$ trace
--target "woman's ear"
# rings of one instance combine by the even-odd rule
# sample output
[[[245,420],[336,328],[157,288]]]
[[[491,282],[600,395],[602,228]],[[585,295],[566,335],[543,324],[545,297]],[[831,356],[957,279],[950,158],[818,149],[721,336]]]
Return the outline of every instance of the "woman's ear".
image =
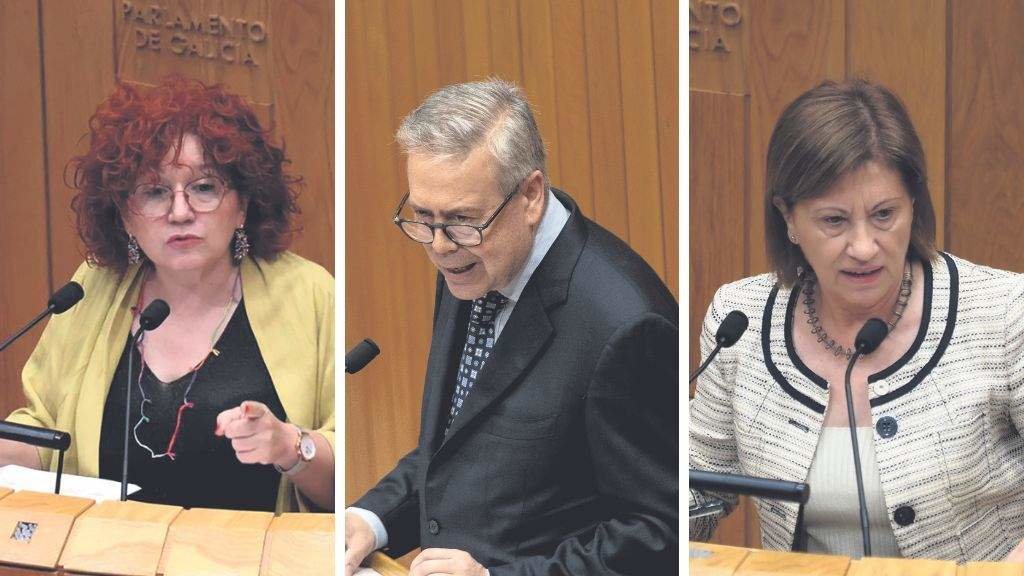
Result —
[[[785,201],[781,198],[776,196],[772,200],[773,205],[780,213],[789,228],[792,229],[793,225],[792,218],[792,211],[786,205]]]

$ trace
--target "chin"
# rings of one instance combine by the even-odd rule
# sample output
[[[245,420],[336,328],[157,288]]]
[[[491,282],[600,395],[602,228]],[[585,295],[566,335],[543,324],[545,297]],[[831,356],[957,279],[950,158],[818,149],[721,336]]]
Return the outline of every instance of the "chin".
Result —
[[[448,283],[448,288],[454,297],[460,300],[470,301],[481,297],[487,293],[486,288],[469,286],[454,286]]]

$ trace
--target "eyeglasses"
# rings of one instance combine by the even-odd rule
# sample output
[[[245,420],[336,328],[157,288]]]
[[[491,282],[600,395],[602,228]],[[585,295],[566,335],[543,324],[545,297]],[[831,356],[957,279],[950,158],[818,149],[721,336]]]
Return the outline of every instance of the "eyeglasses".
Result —
[[[502,210],[521,187],[521,181],[504,199],[494,212],[481,225],[438,223],[431,224],[424,222],[400,218],[399,215],[408,200],[409,192],[404,195],[395,212],[393,220],[406,236],[416,242],[425,244],[433,242],[435,231],[440,229],[446,237],[458,246],[467,247],[479,246],[483,241],[483,231],[488,228]]]
[[[155,218],[166,216],[171,210],[175,196],[174,190],[169,186],[162,184],[139,184],[129,195],[127,199],[128,208],[134,213],[144,217]],[[185,200],[194,212],[201,213],[206,213],[214,211],[218,208],[228,190],[227,184],[220,177],[208,175],[189,182],[184,189]]]

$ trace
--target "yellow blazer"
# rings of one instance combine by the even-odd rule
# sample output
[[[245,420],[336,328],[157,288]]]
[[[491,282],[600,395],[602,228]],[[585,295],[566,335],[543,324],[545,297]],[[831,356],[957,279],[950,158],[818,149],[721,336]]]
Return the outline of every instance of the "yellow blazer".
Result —
[[[72,434],[72,444],[65,457],[65,469],[71,473],[94,477],[99,475],[99,446],[102,417],[106,396],[132,324],[131,308],[137,300],[142,276],[139,265],[131,267],[123,274],[82,264],[72,278],[83,286],[86,297],[69,311],[51,318],[22,373],[27,406],[14,411],[7,421],[68,431]],[[335,437],[334,395],[334,279],[324,268],[287,251],[272,261],[245,259],[241,265],[242,289],[251,326],[277,392],[291,423],[323,434],[334,451]],[[283,475],[277,502],[277,512],[308,508]],[[41,468],[55,470],[57,459],[52,450],[39,449]]]

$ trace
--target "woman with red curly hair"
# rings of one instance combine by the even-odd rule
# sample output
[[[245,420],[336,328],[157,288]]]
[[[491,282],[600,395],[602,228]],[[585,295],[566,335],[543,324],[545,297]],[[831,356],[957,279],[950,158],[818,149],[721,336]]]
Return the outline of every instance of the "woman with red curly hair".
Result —
[[[283,511],[304,508],[333,509],[334,457],[334,280],[323,268],[286,251],[295,229],[297,178],[288,174],[284,151],[273,144],[249,105],[223,88],[173,76],[152,89],[120,84],[90,119],[90,150],[71,161],[77,193],[72,204],[87,258],[73,278],[85,288],[85,299],[66,313],[52,318],[22,375],[28,405],[11,414],[9,421],[71,431],[74,441],[66,459],[69,471],[83,475],[121,479],[127,386],[130,390],[129,481],[142,487],[135,499],[183,506]],[[0,446],[0,460],[48,470],[56,465],[51,452],[4,441]],[[168,303],[171,315],[136,346],[140,312],[157,298]]]

